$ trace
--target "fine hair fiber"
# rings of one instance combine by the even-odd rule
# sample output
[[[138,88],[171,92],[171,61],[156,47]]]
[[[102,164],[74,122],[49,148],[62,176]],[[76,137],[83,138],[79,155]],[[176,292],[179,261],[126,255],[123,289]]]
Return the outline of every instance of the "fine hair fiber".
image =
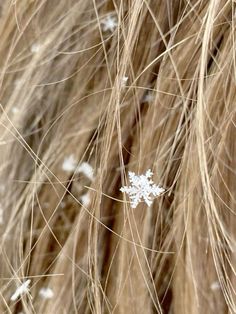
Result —
[[[0,6],[0,313],[27,314],[110,314],[236,314],[236,44],[236,2],[230,0],[1,0]],[[133,207],[127,192],[131,175],[141,176],[153,172],[152,181],[164,189],[148,206],[143,200]]]

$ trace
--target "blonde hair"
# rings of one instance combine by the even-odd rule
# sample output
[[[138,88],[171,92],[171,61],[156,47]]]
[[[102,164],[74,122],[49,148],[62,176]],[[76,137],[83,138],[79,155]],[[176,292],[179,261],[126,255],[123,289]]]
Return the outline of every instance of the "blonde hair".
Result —
[[[235,2],[226,0],[178,1],[120,0],[70,0],[64,1],[18,0],[2,2],[0,24],[1,43],[0,48],[0,120],[1,140],[0,167],[0,241],[0,313],[40,313],[44,314],[87,313],[156,313],[171,314],[236,313],[235,200],[236,187],[235,100],[236,96],[235,73]],[[150,208],[143,202],[135,208],[131,207],[128,195],[121,193],[120,186],[129,185],[128,170],[142,175],[148,168],[154,172],[153,182],[165,188],[165,192],[155,199]],[[17,297],[11,295],[27,280],[28,289]],[[50,293],[45,297],[41,289],[51,288]]]

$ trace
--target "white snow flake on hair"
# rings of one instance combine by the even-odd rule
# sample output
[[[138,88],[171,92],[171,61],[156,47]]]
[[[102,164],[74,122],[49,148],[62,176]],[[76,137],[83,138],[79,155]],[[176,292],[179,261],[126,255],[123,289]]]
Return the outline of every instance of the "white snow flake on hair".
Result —
[[[220,289],[220,283],[217,281],[216,281],[212,283],[210,287],[212,291],[213,289],[213,291],[216,290]]]
[[[11,297],[10,300],[12,301],[16,301],[18,298],[19,297],[24,294],[29,292],[29,287],[28,287],[31,281],[29,278],[28,280],[27,280],[18,287],[15,292]]]
[[[77,163],[75,159],[74,155],[70,155],[70,156],[65,158],[63,162],[62,169],[67,172],[72,172],[76,169]]]
[[[121,84],[122,87],[125,87],[128,80],[128,78],[129,77],[126,76],[122,77]]]
[[[32,44],[30,49],[32,53],[38,53],[40,51],[41,47],[42,46],[38,43],[34,43]]]
[[[61,201],[60,206],[61,208],[65,208],[66,204],[66,202],[65,201]]]
[[[143,102],[145,102],[150,103],[154,101],[154,97],[153,92],[149,91],[144,95]]]
[[[149,206],[151,206],[153,200],[150,195],[153,195],[153,197],[160,195],[161,193],[165,191],[165,189],[158,186],[150,179],[153,175],[152,171],[150,169],[146,171],[145,175],[137,175],[136,176],[134,172],[128,172],[129,178],[130,183],[131,181],[131,186],[125,186],[120,188],[120,191],[128,194],[130,199],[131,199],[131,206],[132,208],[136,208],[137,206],[142,200],[143,199],[145,203]]]
[[[101,21],[102,26],[102,30],[105,32],[107,31],[114,32],[118,24],[117,22],[117,18],[113,16],[110,16],[110,15],[106,17]]]
[[[14,106],[11,110],[13,114],[18,114],[20,110],[18,109],[20,108],[15,107]]]
[[[85,162],[82,162],[80,166],[78,167],[77,172],[78,173],[83,173],[86,177],[92,181],[93,181],[94,177],[94,171],[92,167],[89,163]]]
[[[40,297],[44,299],[49,299],[53,298],[54,294],[52,289],[47,287],[44,287],[40,289],[39,292]]]
[[[89,193],[85,193],[87,194],[83,194],[81,197],[81,200],[82,204],[86,207],[90,204],[91,200]]]

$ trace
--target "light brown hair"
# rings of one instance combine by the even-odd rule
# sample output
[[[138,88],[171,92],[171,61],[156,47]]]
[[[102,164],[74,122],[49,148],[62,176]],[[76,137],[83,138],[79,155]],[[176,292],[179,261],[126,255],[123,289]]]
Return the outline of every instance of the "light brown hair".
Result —
[[[1,2],[0,33],[0,194],[0,313],[68,314],[73,313],[140,313],[187,314],[236,313],[235,240],[236,153],[235,108],[236,93],[235,66],[235,2],[226,0],[65,0],[15,0]],[[127,194],[120,193],[121,186],[129,185],[128,171],[143,175],[148,168],[154,172],[153,181],[166,191],[156,198],[149,208],[144,201],[133,209]],[[16,288],[30,278],[29,291],[12,300]],[[53,297],[47,299],[38,292],[45,287],[53,290]],[[93,167],[93,175],[88,175],[83,167]]]

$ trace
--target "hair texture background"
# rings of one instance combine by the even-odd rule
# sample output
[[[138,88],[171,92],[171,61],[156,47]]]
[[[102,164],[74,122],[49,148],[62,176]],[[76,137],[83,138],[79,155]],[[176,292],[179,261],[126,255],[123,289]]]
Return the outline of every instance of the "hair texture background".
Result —
[[[0,313],[37,313],[41,314],[100,313],[124,314],[129,313],[191,314],[236,313],[236,241],[235,199],[236,195],[236,143],[235,114],[236,92],[235,41],[236,33],[235,2],[231,0],[48,0],[16,0],[1,2],[0,33],[0,215]],[[149,209],[144,202],[132,210],[128,198],[118,190],[128,183],[127,172],[131,171],[141,174],[150,168],[154,171],[154,181],[166,188],[166,192],[157,198]],[[94,168],[94,179],[90,180],[78,171],[63,171],[63,161],[71,155],[75,157],[77,168],[85,161]],[[30,291],[14,302],[10,299],[16,288],[27,279],[31,279]],[[111,31],[103,29],[103,20],[109,16],[117,19],[117,27]],[[43,299],[39,294],[41,287],[50,287],[54,294],[53,299]],[[89,203],[82,202],[84,194],[88,196]],[[127,84],[123,84],[123,77],[128,77]]]

